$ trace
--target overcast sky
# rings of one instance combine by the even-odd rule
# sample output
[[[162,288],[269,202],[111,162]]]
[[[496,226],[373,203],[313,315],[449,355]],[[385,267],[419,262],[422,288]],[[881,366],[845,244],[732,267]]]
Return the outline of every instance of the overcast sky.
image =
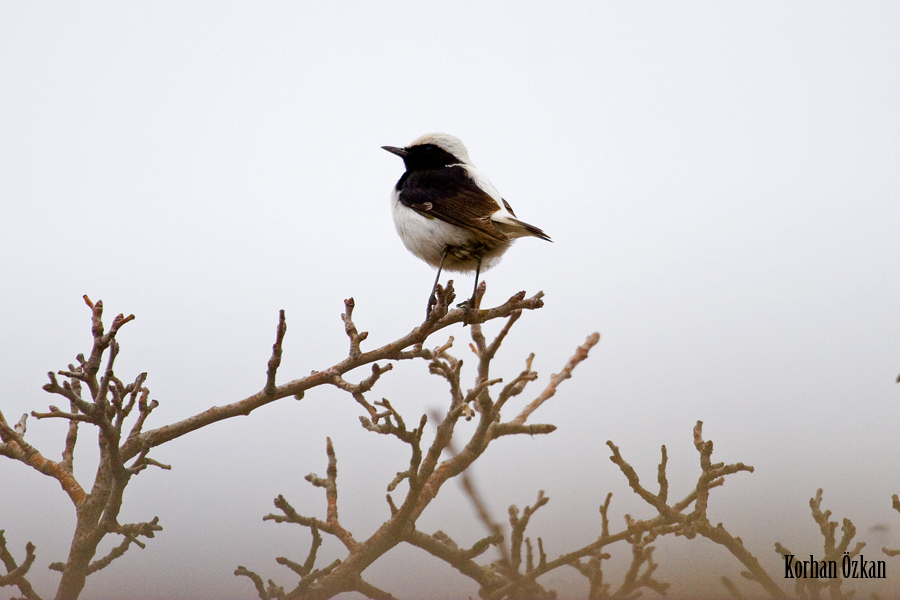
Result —
[[[752,463],[757,472],[737,474],[711,495],[711,519],[723,521],[775,574],[782,565],[772,546],[778,540],[801,555],[822,551],[807,501],[820,486],[835,517],[853,519],[873,559],[882,545],[900,546],[900,515],[889,508],[900,490],[900,183],[900,5],[894,2],[496,3],[143,3],[43,4],[3,2],[0,13],[0,407],[9,420],[54,401],[41,390],[47,375],[90,349],[90,314],[80,296],[103,300],[109,317],[121,312],[138,317],[121,332],[117,371],[123,380],[148,370],[151,395],[162,403],[147,426],[156,427],[256,392],[262,387],[279,309],[286,309],[289,327],[280,382],[326,367],[344,356],[343,299],[353,295],[369,348],[399,337],[420,321],[434,271],[405,251],[391,222],[389,196],[403,164],[379,146],[401,146],[431,130],[455,134],[521,218],[549,232],[555,243],[521,239],[488,274],[486,304],[499,304],[517,290],[546,292],[546,308],[523,317],[505,345],[495,372],[513,378],[533,350],[540,376],[532,395],[593,330],[603,335],[588,361],[533,418],[560,427],[549,437],[500,439],[473,472],[499,519],[508,505],[532,503],[541,488],[551,497],[528,531],[542,536],[551,557],[588,543],[600,533],[598,507],[611,490],[613,526],[626,514],[650,518],[609,459],[605,441],[611,438],[648,482],[653,482],[661,443],[668,446],[673,497],[692,489],[699,469],[690,429],[701,418],[719,461]],[[90,579],[82,598],[251,598],[251,582],[231,575],[239,563],[288,585],[294,580],[273,558],[306,556],[307,532],[261,521],[280,492],[303,514],[324,516],[324,498],[302,476],[326,471],[325,436],[332,436],[338,455],[342,521],[361,538],[387,517],[384,488],[406,461],[403,450],[360,428],[351,397],[317,389],[299,403],[287,400],[164,445],[153,456],[174,469],[143,473],[127,490],[123,522],[160,517],[164,532]],[[54,481],[5,458],[0,461],[0,526],[18,557],[29,540],[39,548],[32,581],[48,596],[59,578],[46,564],[65,559],[74,522],[73,507]],[[365,573],[376,584],[404,598],[476,596],[471,582],[414,549],[400,547]],[[739,563],[704,542],[664,539],[657,544],[661,579],[674,580],[689,557],[697,579],[739,578]],[[419,365],[387,374],[376,390],[412,417],[446,402],[445,388]],[[467,545],[484,534],[455,485],[419,521],[423,530],[446,529]],[[53,459],[62,451],[64,423],[30,421],[28,439]],[[585,582],[571,568],[543,580],[565,594],[586,594]],[[84,434],[76,473],[88,484],[95,452]],[[456,327],[433,340],[457,337],[456,354],[467,359],[467,331]],[[900,561],[888,559],[889,586],[900,586]],[[631,552],[624,545],[611,550],[623,562]],[[471,278],[456,276],[460,290],[469,290]],[[402,585],[398,571],[418,581]]]

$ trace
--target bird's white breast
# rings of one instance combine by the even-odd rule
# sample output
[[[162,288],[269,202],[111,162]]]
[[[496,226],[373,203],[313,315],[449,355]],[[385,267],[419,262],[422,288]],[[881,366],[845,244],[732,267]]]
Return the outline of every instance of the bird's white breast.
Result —
[[[436,218],[428,218],[401,203],[398,191],[394,190],[392,196],[392,215],[397,232],[406,248],[414,255],[435,268],[440,265],[442,251],[449,246],[460,246],[465,245],[469,237],[466,231],[454,225]]]

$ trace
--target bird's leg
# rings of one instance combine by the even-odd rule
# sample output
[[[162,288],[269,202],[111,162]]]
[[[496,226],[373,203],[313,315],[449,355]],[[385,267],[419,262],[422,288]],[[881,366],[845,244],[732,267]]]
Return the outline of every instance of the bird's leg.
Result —
[[[482,261],[479,257],[476,269],[476,273],[472,296],[469,302],[469,309],[476,309],[476,298],[479,280],[480,270]]]
[[[449,249],[446,246],[441,253],[441,258],[437,273],[429,298],[426,310],[426,320],[430,315],[432,309],[437,302],[436,291],[443,265]]]
[[[479,258],[477,263],[476,270],[475,280],[472,297],[467,301],[463,302],[458,305],[459,308],[466,308],[470,310],[474,310],[476,303],[476,298],[479,280],[480,271],[482,260]]]

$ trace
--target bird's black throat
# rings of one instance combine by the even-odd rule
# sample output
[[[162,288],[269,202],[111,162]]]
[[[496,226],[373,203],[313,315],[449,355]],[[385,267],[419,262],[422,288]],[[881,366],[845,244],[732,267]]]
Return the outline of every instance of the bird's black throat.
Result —
[[[424,144],[406,148],[406,154],[402,157],[407,171],[413,171],[435,169],[461,163],[460,159],[445,150],[434,144]]]

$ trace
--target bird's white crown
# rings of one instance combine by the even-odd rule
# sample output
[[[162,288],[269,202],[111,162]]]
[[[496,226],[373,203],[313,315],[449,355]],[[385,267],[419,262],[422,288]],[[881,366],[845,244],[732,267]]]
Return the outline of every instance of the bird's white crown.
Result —
[[[417,138],[410,143],[408,147],[430,144],[434,145],[451,154],[460,160],[461,163],[467,164],[471,164],[466,147],[460,139],[452,135],[443,133],[428,133]]]

